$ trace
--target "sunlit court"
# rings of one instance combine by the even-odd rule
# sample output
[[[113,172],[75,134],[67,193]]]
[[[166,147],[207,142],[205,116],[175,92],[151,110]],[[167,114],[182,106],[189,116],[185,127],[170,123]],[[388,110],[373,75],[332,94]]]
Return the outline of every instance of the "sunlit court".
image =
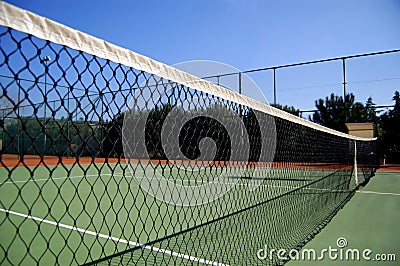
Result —
[[[386,221],[387,228],[372,240],[368,238],[358,239],[349,231],[361,228],[360,236],[379,223],[373,219],[368,223],[368,208],[394,220],[381,205],[384,196],[395,210],[398,185],[398,133],[395,125],[400,113],[400,97],[397,90],[393,97],[394,105],[376,106],[371,95],[365,103],[357,102],[351,88],[356,83],[347,76],[354,62],[372,58],[398,55],[400,50],[386,50],[241,71],[226,64],[209,61],[183,63],[172,66],[119,46],[48,18],[5,2],[0,2],[0,265],[275,265],[303,263],[298,257],[309,247],[324,248],[325,241],[336,241],[338,248],[345,248],[348,242],[361,246],[365,243],[375,250],[382,248],[381,255],[395,261],[390,245],[380,244],[387,235],[394,235],[393,223]],[[277,103],[282,94],[293,89],[284,86],[296,69],[306,69],[326,64],[336,65],[340,81],[333,84],[344,95],[330,95],[315,101],[316,110],[301,109]],[[269,74],[268,88],[272,88],[273,103],[251,95],[263,96],[266,88],[257,86],[253,76]],[[397,77],[384,77],[381,81],[393,81]],[[208,75],[192,72],[199,69]],[[396,237],[389,238],[392,244]]]

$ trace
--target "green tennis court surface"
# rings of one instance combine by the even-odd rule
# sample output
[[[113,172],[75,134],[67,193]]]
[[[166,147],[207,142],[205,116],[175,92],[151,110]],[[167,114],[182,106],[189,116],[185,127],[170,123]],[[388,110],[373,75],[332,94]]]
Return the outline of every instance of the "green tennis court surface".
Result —
[[[184,241],[183,237],[191,236],[193,245],[218,245],[232,241],[243,241],[247,245],[258,244],[252,238],[244,233],[238,225],[256,223],[260,212],[267,211],[277,219],[273,221],[276,232],[268,232],[281,238],[286,235],[278,235],[286,224],[279,224],[280,217],[284,221],[285,210],[290,214],[308,206],[302,205],[295,211],[293,205],[274,207],[264,203],[277,198],[271,205],[285,203],[287,199],[279,200],[279,196],[309,184],[307,188],[289,195],[291,201],[304,201],[323,200],[321,187],[325,181],[313,184],[318,178],[331,174],[333,178],[341,175],[336,171],[331,170],[277,169],[269,169],[263,182],[256,190],[250,192],[247,186],[248,180],[232,176],[232,182],[237,182],[234,188],[220,198],[208,204],[192,207],[172,206],[157,200],[142,190],[126,164],[83,165],[50,167],[16,167],[9,176],[7,168],[0,168],[0,200],[2,204],[0,212],[0,233],[1,237],[0,245],[9,247],[7,257],[11,260],[4,263],[16,263],[30,264],[39,261],[44,264],[68,264],[71,260],[75,264],[80,264],[119,252],[142,244],[140,250],[133,252],[130,256],[138,256],[135,260],[138,264],[142,259],[149,263],[164,260],[169,256],[181,257],[184,264],[197,259],[214,262],[227,256],[222,253],[220,258],[214,256],[221,248],[215,247],[214,254],[193,254],[190,246],[187,242],[183,253],[181,245]],[[199,174],[208,182],[217,174],[207,169],[187,173],[182,169],[150,164],[142,167],[142,173],[158,171],[171,180],[185,184],[197,184]],[[180,234],[168,241],[146,246],[144,244],[225,216],[217,226],[202,226],[187,233]],[[259,227],[259,234],[264,235],[266,228]],[[239,211],[250,207],[250,213],[243,213]],[[200,239],[207,242],[208,237],[209,243],[195,243]],[[255,253],[245,255],[257,259]],[[301,230],[303,225],[298,225],[296,229]],[[2,257],[6,254],[1,249]],[[253,208],[257,203],[261,206]],[[229,215],[238,211],[237,215]],[[176,247],[177,252],[171,248]]]
[[[256,254],[260,248],[301,248],[320,231],[351,198],[361,183],[368,182],[377,168],[379,156],[377,139],[353,136],[321,126],[187,73],[6,3],[0,1],[0,68],[1,106],[0,201],[0,264],[23,265],[41,264],[48,265],[108,264],[135,265],[274,265],[286,262],[275,255],[268,261],[261,261]],[[119,158],[129,158],[132,169]],[[173,167],[169,162],[181,162]]]
[[[378,171],[373,179],[364,188],[360,189],[352,199],[332,220],[323,231],[302,249],[315,249],[320,256],[319,251],[330,246],[339,250],[336,242],[338,238],[345,238],[347,241],[347,246],[342,250],[357,249],[360,251],[360,260],[354,259],[349,252],[349,260],[336,258],[335,260],[329,258],[326,253],[323,260],[310,260],[292,261],[287,264],[291,266],[302,265],[399,265],[400,257],[400,229],[399,225],[400,217],[400,172],[380,172]],[[371,256],[367,256],[370,260],[363,259],[361,252],[366,249],[372,250]],[[375,255],[381,256],[375,259]]]

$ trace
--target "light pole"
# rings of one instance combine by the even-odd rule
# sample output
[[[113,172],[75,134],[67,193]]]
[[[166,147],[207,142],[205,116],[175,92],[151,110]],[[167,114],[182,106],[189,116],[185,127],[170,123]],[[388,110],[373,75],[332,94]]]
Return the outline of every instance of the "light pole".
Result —
[[[21,129],[23,125],[23,121],[20,116],[20,104],[21,106],[20,99],[20,94],[21,86],[19,77],[17,77],[18,93],[17,108],[17,123],[18,121],[17,127],[18,131],[17,136],[17,150],[19,160],[20,158],[20,145]],[[20,125],[21,122],[21,127]]]
[[[67,143],[68,147],[67,152],[67,158],[69,158],[71,149],[71,144],[69,128],[69,123],[71,119],[72,122],[72,115],[74,115],[70,113],[70,92],[72,89],[72,87],[68,87],[67,100],[67,115],[68,113],[67,122]]]
[[[46,150],[46,144],[47,140],[46,133],[46,115],[47,89],[47,80],[48,66],[48,62],[52,59],[48,56],[44,56],[40,61],[45,67],[45,72],[44,97],[44,125],[43,123],[44,129],[44,137],[43,154],[43,156]]]
[[[351,110],[347,110],[346,101],[346,62],[344,57],[342,60],[343,82],[343,97],[345,112],[345,122],[347,122],[348,111],[350,111]]]
[[[103,143],[104,145],[103,136],[103,117],[104,111],[103,107],[104,107],[103,103],[103,99],[104,93],[102,90],[99,95],[99,98],[101,106],[100,123],[100,151],[99,156],[105,156],[101,153],[103,153]]]

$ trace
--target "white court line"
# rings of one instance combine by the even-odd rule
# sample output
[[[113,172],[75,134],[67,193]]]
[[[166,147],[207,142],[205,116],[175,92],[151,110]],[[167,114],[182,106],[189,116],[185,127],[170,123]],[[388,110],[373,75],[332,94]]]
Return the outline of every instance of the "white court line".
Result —
[[[126,173],[115,173],[111,174],[105,173],[101,173],[97,174],[87,175],[73,176],[69,176],[59,177],[49,178],[33,179],[12,181],[7,181],[3,183],[0,183],[0,185],[11,184],[23,183],[36,182],[34,183],[39,182],[51,180],[55,180],[72,179],[88,177],[98,177],[103,175],[106,176],[130,177],[131,179],[133,176]],[[231,185],[236,184],[240,186],[247,186],[247,184],[238,184],[234,182],[229,182],[227,183],[225,182],[222,184],[227,185]],[[176,179],[183,182],[193,182],[193,180],[187,179]],[[159,178],[151,177],[143,177],[137,176],[134,178],[140,178],[146,179],[148,178],[153,179],[157,179]],[[134,171],[140,173],[144,173],[147,171],[142,169],[141,169]],[[216,184],[220,182],[212,182]],[[265,186],[269,186],[271,185],[267,185]]]
[[[223,266],[229,266],[229,265],[200,258],[164,249],[146,245],[131,241],[99,233],[84,229],[48,220],[25,214],[7,210],[0,208],[0,211],[8,214],[12,214],[21,217],[34,220],[43,223],[45,223],[78,232],[94,236],[96,237],[114,241],[114,242],[126,244],[161,253],[185,259],[196,262],[210,265]]]
[[[23,183],[34,182],[38,182],[52,180],[72,179],[77,178],[90,177],[99,176],[97,175],[87,175],[83,176],[73,176],[57,177],[51,178],[33,179],[24,180],[12,181],[8,181],[1,184],[8,184]]]
[[[247,186],[250,184],[246,183],[242,183],[241,184],[240,179],[236,182],[224,182],[214,181],[199,183],[199,185],[206,183],[212,184],[231,185],[243,186]],[[155,180],[162,179],[162,178],[153,177],[135,176],[134,178],[141,179],[151,179]],[[133,178],[133,177],[134,176],[129,176],[122,174],[104,174],[102,175],[109,176],[128,177]],[[298,188],[300,187],[281,186],[273,186],[265,184],[264,185],[260,185],[260,186],[269,187],[273,187],[292,188]],[[194,180],[188,179],[176,179],[175,181],[190,183],[194,182]],[[173,179],[172,179],[167,179],[170,180],[172,183]],[[253,179],[249,179],[250,181]],[[260,181],[256,181],[254,182],[258,182]]]
[[[385,195],[389,195],[400,196],[400,194],[398,193],[381,192],[369,191],[356,191],[357,193],[372,194]]]
[[[127,176],[127,175],[122,173],[120,174],[104,174],[100,173],[98,174],[87,175],[71,176],[58,177],[35,179],[21,180],[13,181],[9,181],[2,183],[0,183],[0,185],[7,184],[25,183],[32,182],[39,182],[51,180],[55,180],[72,179],[88,177],[98,177],[103,175],[105,176],[109,176],[128,177],[133,177],[131,176]]]
[[[117,173],[113,174],[103,173],[105,174],[99,173],[101,174],[91,175],[73,176],[69,176],[53,178],[34,179],[14,181],[8,181],[1,184],[14,184],[19,183],[38,182],[52,180],[73,179],[77,178],[92,177],[106,176],[125,177],[133,178],[133,176],[121,173]],[[302,186],[294,186],[274,185],[264,184],[260,187],[269,188],[279,188],[292,190],[302,188]],[[312,188],[304,187],[303,189],[307,190],[318,191],[343,192],[350,192],[347,190],[334,190],[327,188]],[[216,182],[212,182],[212,184],[230,185],[243,186],[247,186],[250,184],[244,183],[240,183],[239,181],[235,182]],[[185,182],[190,183],[194,180],[187,179],[178,179],[177,181]],[[160,179],[155,177],[143,177],[137,176],[134,178],[153,179]],[[284,181],[284,179],[281,180]]]
[[[106,176],[110,176],[127,177],[131,177],[133,176],[128,176],[124,174],[104,174],[101,173],[97,174],[87,175],[73,176],[55,177],[53,177],[37,179],[19,180],[15,181],[9,181],[2,183],[0,183],[0,185],[7,184],[25,183],[32,182],[39,182],[51,180],[55,180],[72,179],[88,177],[98,177],[103,175]]]
[[[302,186],[294,186],[276,185],[262,184],[261,187],[270,188],[282,188],[291,190],[300,189],[316,191],[333,192],[349,192],[352,190],[342,190],[326,188],[317,188]],[[218,182],[212,181],[211,184],[231,185],[242,186],[247,186],[250,184],[246,183],[239,183],[239,181],[235,182]],[[126,175],[122,174],[105,174],[103,175],[113,176],[126,177]],[[145,179],[158,179],[160,178],[154,177],[141,177],[137,176],[134,178]],[[193,180],[187,179],[177,179],[177,181],[185,182],[189,183],[194,181]],[[282,181],[286,181],[283,178]],[[133,176],[128,176],[131,177]]]

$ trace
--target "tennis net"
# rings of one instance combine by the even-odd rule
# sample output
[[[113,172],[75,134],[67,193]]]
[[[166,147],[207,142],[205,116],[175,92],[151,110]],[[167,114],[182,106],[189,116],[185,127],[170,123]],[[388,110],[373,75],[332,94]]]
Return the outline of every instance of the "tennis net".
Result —
[[[6,3],[0,2],[0,67],[2,144],[0,160],[0,264],[79,264],[186,265],[195,264],[224,265],[274,265],[286,262],[275,254],[261,259],[258,250],[299,249],[320,230],[352,196],[359,185],[368,182],[377,167],[377,141],[343,134],[291,115],[148,58],[77,31]]]

